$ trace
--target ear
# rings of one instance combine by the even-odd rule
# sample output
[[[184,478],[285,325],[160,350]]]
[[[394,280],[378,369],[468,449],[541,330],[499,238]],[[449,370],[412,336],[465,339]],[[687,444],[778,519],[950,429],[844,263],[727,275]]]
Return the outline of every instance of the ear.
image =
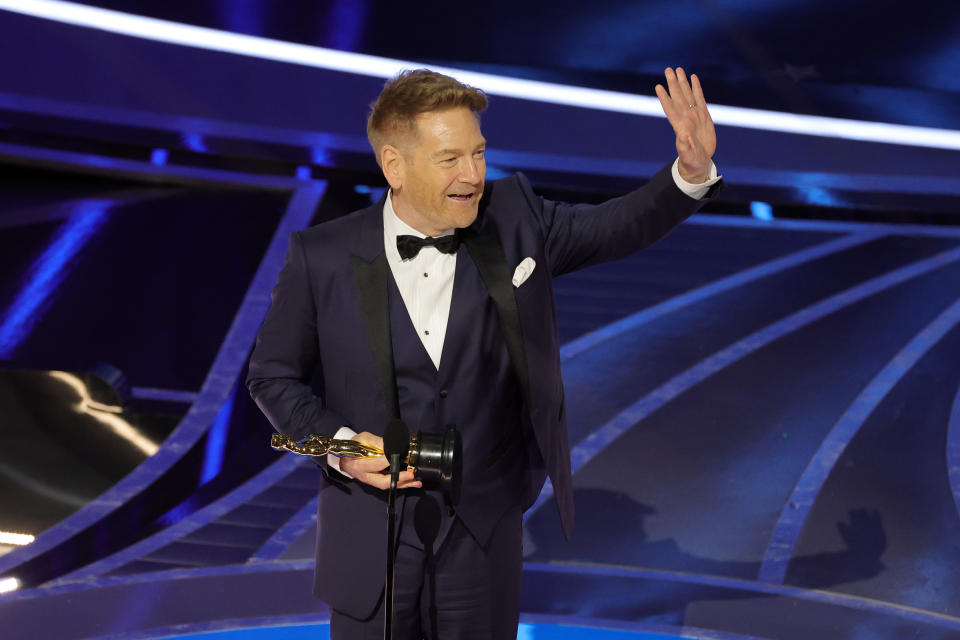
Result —
[[[385,178],[393,191],[397,192],[401,189],[404,182],[406,169],[406,164],[404,156],[397,148],[392,145],[387,144],[382,147],[380,154],[381,166]]]

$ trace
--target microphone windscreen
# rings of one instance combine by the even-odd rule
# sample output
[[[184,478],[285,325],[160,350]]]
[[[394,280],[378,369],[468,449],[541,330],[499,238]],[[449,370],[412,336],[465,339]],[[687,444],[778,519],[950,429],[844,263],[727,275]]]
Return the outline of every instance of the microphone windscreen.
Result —
[[[385,455],[389,458],[392,454],[398,454],[401,459],[406,458],[409,447],[409,432],[407,427],[403,421],[399,419],[393,419],[386,427],[383,438]]]

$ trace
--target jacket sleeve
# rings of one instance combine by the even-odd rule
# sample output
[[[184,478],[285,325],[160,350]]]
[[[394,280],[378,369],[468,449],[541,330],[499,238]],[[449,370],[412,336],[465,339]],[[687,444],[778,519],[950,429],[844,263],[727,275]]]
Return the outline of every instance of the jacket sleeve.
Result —
[[[317,315],[306,257],[299,234],[295,231],[290,237],[288,252],[271,295],[271,305],[259,332],[251,359],[246,383],[252,398],[276,430],[298,440],[312,434],[333,435],[344,423],[342,419],[326,408],[323,399],[314,394],[311,383],[314,374],[321,366],[316,323]]]
[[[602,262],[621,258],[651,245],[662,238],[711,198],[721,188],[722,182],[714,185],[706,197],[698,200],[683,193],[676,185],[671,174],[671,166],[668,165],[656,173],[646,185],[628,194],[596,205],[553,202],[535,195],[524,177],[519,177],[521,189],[539,222],[552,275],[556,276]]]

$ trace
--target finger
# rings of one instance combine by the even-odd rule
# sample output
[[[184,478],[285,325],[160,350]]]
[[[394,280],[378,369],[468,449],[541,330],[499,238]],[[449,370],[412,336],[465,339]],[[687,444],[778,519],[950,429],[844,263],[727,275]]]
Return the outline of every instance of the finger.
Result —
[[[692,89],[694,98],[698,106],[702,105],[705,109],[707,104],[702,89],[698,76],[694,73],[691,77]]]
[[[667,91],[662,85],[658,84],[655,87],[655,92],[661,104],[662,110],[672,125],[676,114],[676,106],[673,104]]]
[[[421,480],[412,479],[402,482],[398,481],[398,488],[403,489],[422,488],[423,485]]]
[[[696,109],[701,115],[705,116],[706,120],[712,123],[712,119],[710,115],[707,103],[698,76],[694,75],[691,76],[691,81],[694,100],[697,106]]]
[[[389,475],[385,475],[378,473],[363,473],[355,476],[355,478],[361,482],[382,490],[388,489],[390,484],[390,479]]]
[[[675,71],[668,68],[665,72],[670,90],[670,95],[674,110],[675,118],[671,123],[680,123],[683,119],[687,117],[687,113],[696,103],[688,82],[684,71],[680,66]]]
[[[389,490],[391,479],[389,473],[385,474],[380,472],[374,473],[366,473],[355,476],[356,479],[369,485],[382,490]],[[405,471],[398,474],[397,489],[416,488],[422,488],[422,481],[415,479],[413,472]]]
[[[383,455],[369,458],[353,458],[349,464],[349,468],[355,470],[359,473],[379,473],[390,467]]]
[[[669,92],[670,97],[675,103],[682,101],[682,91],[681,91],[676,73],[673,69],[668,67],[664,72]]]
[[[678,87],[681,95],[686,107],[690,109],[690,105],[697,105],[696,100],[692,91],[685,72],[681,67],[678,67],[676,71],[677,81]]]
[[[665,113],[670,115],[677,109],[667,89],[660,84],[655,85],[655,92]]]
[[[662,106],[666,109],[667,102],[669,104],[670,99],[669,95],[666,89],[660,84],[655,84],[655,93],[660,101]]]
[[[354,459],[361,468],[369,471],[382,469],[389,466],[389,463],[384,455],[379,455],[379,456],[355,458]]]
[[[421,488],[423,485],[422,481],[416,477],[414,471],[405,471],[407,472],[402,472],[399,481],[403,483],[402,488]]]
[[[383,448],[383,441],[381,437],[367,432],[361,432],[353,437],[354,440],[362,444],[375,447],[382,450]]]

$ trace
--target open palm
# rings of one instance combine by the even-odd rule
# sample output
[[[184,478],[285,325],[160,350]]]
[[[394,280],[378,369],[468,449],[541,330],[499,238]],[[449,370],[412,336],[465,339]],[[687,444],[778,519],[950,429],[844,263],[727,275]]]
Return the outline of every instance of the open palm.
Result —
[[[676,135],[676,147],[679,157],[678,171],[683,179],[692,183],[700,183],[707,179],[712,157],[716,149],[716,136],[714,124],[710,116],[698,77],[694,73],[689,82],[683,69],[679,67],[675,71],[671,67],[664,70],[668,89],[659,84],[655,86],[655,90],[664,112]]]

